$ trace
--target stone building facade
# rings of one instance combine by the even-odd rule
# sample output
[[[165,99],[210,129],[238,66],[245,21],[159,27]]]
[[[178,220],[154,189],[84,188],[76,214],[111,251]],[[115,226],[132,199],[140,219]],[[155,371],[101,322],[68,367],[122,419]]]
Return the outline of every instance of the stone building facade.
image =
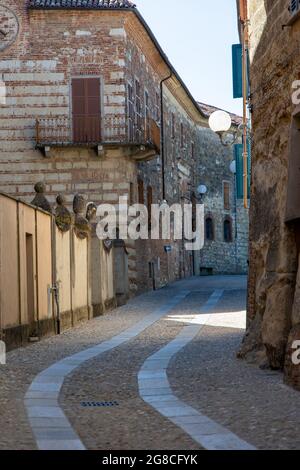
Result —
[[[131,1],[73,0],[0,0],[1,23],[0,28],[0,191],[19,200],[41,207],[39,198],[34,193],[34,186],[39,189],[41,183],[48,203],[41,208],[56,214],[63,200],[67,210],[72,210],[74,198],[84,194],[86,203],[91,202],[96,206],[102,203],[117,205],[120,197],[126,196],[130,204],[144,203],[149,209],[153,203],[190,204],[194,206],[198,202],[197,187],[201,178],[197,174],[203,150],[204,129],[208,127],[208,116],[191,95],[137,9]],[[87,257],[92,256],[94,263],[86,262],[91,292],[90,302],[84,308],[86,318],[100,314],[140,292],[161,287],[174,280],[200,273],[200,252],[186,251],[183,240],[175,240],[173,227],[167,240],[145,240],[117,239],[113,245],[98,247],[98,240],[93,229],[87,250]],[[76,319],[77,315],[70,306],[67,318]],[[61,260],[71,248],[61,249]],[[113,254],[109,260],[104,255],[110,248]],[[85,224],[83,212],[79,219]],[[52,314],[56,315],[54,304]]]
[[[300,38],[299,3],[286,0],[276,0],[272,2],[264,0],[238,1],[241,33],[245,26],[249,28],[250,48],[249,53],[250,59],[251,103],[253,129],[251,206],[250,215],[250,267],[248,309],[248,330],[241,351],[240,356],[255,355],[261,364],[276,369],[284,369],[286,382],[300,389],[300,368],[292,362],[293,342],[300,340],[299,275],[299,187],[299,107],[298,94],[292,98],[299,87],[299,42]]]
[[[9,5],[1,3],[1,7],[8,20],[4,27],[8,28],[11,42],[2,41],[0,66],[3,82],[6,88],[6,103],[1,106],[1,137],[0,190],[30,203],[33,196],[33,185],[38,181],[44,181],[48,198],[53,203],[58,192],[64,192],[67,203],[71,204],[74,194],[83,191],[88,198],[97,204],[102,202],[116,204],[120,196],[127,195],[132,204],[139,199],[138,179],[143,181],[145,203],[150,197],[160,203],[165,198],[163,187],[174,195],[174,181],[180,181],[189,200],[192,191],[185,180],[189,179],[189,170],[177,162],[177,156],[168,154],[177,144],[175,137],[171,144],[168,132],[169,108],[174,108],[176,115],[176,139],[179,128],[184,138],[178,159],[190,160],[191,152],[197,155],[199,141],[196,137],[198,124],[207,125],[207,121],[178,75],[169,62],[144,20],[131,2],[99,2],[59,1],[53,2],[33,0],[25,1],[10,0]],[[157,288],[181,274],[192,274],[191,255],[183,253],[182,247],[167,240],[162,243],[147,243],[147,251],[128,239],[126,243],[128,254],[129,295],[155,284]],[[161,133],[162,100],[164,107],[164,151],[162,156]],[[190,263],[190,268],[185,270],[185,255]],[[181,269],[169,267],[178,264],[181,258]],[[193,147],[190,140],[191,134],[195,135]],[[171,252],[165,252],[165,246],[171,246]],[[153,271],[149,278],[150,267]]]
[[[235,158],[233,146],[224,146],[217,135],[209,129],[203,127],[200,131],[201,137],[201,147],[197,162],[197,185],[204,184],[207,188],[207,192],[202,199],[205,205],[205,244],[200,256],[200,270],[202,274],[246,274],[248,270],[248,209],[244,208],[242,199],[237,199],[236,177],[235,173],[231,171],[230,167]],[[202,112],[209,117],[217,108],[199,102]],[[233,132],[237,132],[242,121],[240,117],[231,114]]]

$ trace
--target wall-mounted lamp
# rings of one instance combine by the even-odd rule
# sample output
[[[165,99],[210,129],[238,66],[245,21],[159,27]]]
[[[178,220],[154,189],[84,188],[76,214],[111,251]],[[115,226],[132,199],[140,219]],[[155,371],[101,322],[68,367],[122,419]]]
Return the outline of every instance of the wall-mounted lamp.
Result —
[[[197,191],[200,197],[200,199],[201,203],[202,203],[204,195],[207,193],[207,188],[206,186],[201,184],[201,185],[198,186]]]
[[[232,174],[236,174],[236,162],[237,161],[233,160],[230,165],[229,168],[229,169]]]
[[[229,113],[219,110],[211,114],[209,121],[209,125],[212,131],[219,135],[220,140],[222,144],[227,147],[232,145],[242,136],[243,126],[242,124],[238,127],[236,131],[230,131],[232,125],[232,121]],[[228,136],[231,135],[232,139]]]

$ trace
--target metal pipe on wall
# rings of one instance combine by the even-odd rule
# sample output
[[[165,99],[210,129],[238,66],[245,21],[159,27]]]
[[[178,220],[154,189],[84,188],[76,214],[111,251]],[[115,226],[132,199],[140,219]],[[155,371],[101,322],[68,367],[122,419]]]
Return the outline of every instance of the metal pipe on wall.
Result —
[[[171,71],[169,75],[170,76],[168,76],[162,80],[161,80],[160,84],[161,106],[161,154],[162,170],[161,168],[162,174],[162,197],[164,201],[166,198],[165,175],[165,144],[164,139],[165,135],[164,118],[164,110],[163,89],[163,84],[172,77],[173,73]]]

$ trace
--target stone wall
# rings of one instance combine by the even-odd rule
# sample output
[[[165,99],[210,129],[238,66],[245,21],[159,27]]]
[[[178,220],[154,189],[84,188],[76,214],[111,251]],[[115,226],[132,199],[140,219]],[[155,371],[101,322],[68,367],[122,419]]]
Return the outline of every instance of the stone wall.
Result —
[[[205,207],[205,216],[213,219],[213,229],[214,233],[213,240],[206,240],[204,248],[201,252],[200,259],[200,266],[204,272],[211,272],[215,274],[245,274],[248,270],[248,210],[243,207],[243,201],[236,198],[236,187],[235,176],[230,170],[230,165],[234,158],[233,148],[223,146],[215,133],[208,129],[201,128],[201,143],[198,156],[197,186],[203,183],[207,188],[207,193],[203,199]],[[224,221],[229,219],[232,224],[232,240],[229,242],[224,241]],[[228,183],[230,188],[229,201],[229,209],[224,209],[224,183]]]
[[[298,265],[298,259],[293,224],[287,225],[285,221],[288,181],[288,176],[290,128],[294,109],[291,98],[293,81],[299,80],[299,66],[298,62],[300,30],[299,20],[291,27],[282,28],[290,19],[287,1],[248,0],[248,9],[250,28],[251,96],[253,132],[251,204],[250,219],[250,268],[248,306],[248,329],[241,351],[241,356],[254,355],[262,363],[276,369],[282,369],[285,363],[286,381],[299,388],[299,367],[292,364],[290,347],[294,338],[299,340],[298,299],[298,289],[295,290]]]

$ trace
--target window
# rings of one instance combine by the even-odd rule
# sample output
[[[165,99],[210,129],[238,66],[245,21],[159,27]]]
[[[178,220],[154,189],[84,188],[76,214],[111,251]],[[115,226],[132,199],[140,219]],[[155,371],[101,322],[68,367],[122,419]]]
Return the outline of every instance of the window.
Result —
[[[144,185],[143,180],[139,179],[138,182],[138,198],[139,204],[145,205],[144,204]]]
[[[127,110],[128,116],[128,134],[129,142],[133,142],[134,132],[134,122],[135,118],[134,107],[134,96],[133,87],[129,82],[128,84],[128,101],[127,105],[128,111]]]
[[[171,135],[172,139],[175,139],[175,116],[173,112],[171,115]]]
[[[161,111],[160,113],[161,108],[160,101],[160,94],[158,93],[156,93],[155,100],[155,119],[158,124],[160,123],[161,115]]]
[[[184,146],[184,126],[181,122],[180,129],[180,142],[182,149]]]
[[[150,114],[149,99],[149,95],[147,91],[145,91],[145,124],[146,136],[146,140],[150,140]]]
[[[129,204],[132,205],[134,204],[134,185],[131,181],[129,191]]]
[[[141,92],[140,83],[136,78],[135,83],[135,118],[136,130],[139,131],[142,129],[142,116],[141,97]]]
[[[151,186],[148,186],[147,189],[147,200],[148,218],[148,223],[150,229],[151,227],[152,209],[153,199],[153,190]]]
[[[224,224],[224,241],[228,243],[232,242],[232,227],[231,220],[229,219],[225,219]]]
[[[226,210],[230,210],[230,183],[226,182],[224,182],[223,185],[223,190],[224,208]]]
[[[214,239],[214,231],[213,220],[211,216],[208,216],[205,221],[205,228],[206,240],[211,241],[215,240]]]

